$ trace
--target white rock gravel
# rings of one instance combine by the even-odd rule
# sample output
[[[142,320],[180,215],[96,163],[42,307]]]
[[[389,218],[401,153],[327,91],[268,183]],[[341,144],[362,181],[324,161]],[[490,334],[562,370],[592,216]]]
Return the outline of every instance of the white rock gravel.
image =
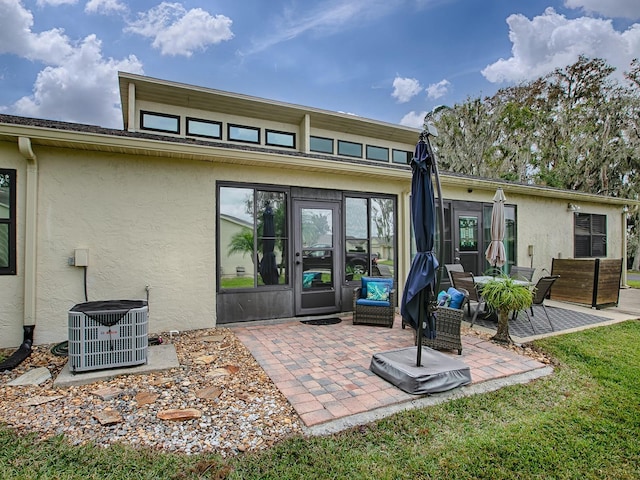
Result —
[[[80,386],[53,388],[53,381],[68,359],[53,355],[50,350],[51,345],[36,346],[31,356],[13,371],[0,372],[0,422],[22,433],[34,432],[42,439],[61,434],[72,444],[92,442],[101,447],[120,442],[133,446],[190,454],[213,452],[229,456],[248,451],[268,448],[284,438],[302,433],[302,424],[294,410],[231,330],[222,328],[185,332],[172,338],[180,364],[178,368],[156,373],[120,376],[111,380]],[[36,367],[47,367],[53,377],[37,386],[8,386],[9,382]],[[193,417],[186,420],[161,420],[157,414],[171,410],[185,410],[174,414],[176,418]],[[1,353],[7,356],[13,352],[8,350]]]

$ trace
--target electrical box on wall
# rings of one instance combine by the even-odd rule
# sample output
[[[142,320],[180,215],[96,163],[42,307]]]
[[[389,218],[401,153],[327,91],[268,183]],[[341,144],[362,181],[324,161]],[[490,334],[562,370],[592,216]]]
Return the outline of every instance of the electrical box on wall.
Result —
[[[74,254],[74,265],[78,267],[84,267],[88,266],[89,258],[89,250],[87,249],[75,249]]]

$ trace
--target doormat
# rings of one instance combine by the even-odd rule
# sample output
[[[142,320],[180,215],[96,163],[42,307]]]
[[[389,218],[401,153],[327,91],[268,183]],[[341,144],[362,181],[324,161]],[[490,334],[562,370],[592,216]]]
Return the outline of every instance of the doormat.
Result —
[[[316,319],[306,320],[302,320],[301,323],[309,325],[332,325],[340,323],[342,321],[340,318],[336,317],[332,317],[330,318]]]

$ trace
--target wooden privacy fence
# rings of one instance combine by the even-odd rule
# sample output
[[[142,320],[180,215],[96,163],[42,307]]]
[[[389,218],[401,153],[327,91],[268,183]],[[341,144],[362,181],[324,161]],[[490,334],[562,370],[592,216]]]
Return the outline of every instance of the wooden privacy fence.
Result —
[[[550,299],[585,304],[598,309],[609,306],[618,306],[623,259],[554,259],[552,261],[552,275],[561,275],[553,286]]]

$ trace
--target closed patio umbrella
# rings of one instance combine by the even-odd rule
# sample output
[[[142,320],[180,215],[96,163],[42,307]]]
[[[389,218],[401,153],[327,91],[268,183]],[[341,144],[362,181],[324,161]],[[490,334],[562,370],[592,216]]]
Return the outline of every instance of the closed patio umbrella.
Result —
[[[262,243],[263,257],[259,266],[260,274],[265,285],[274,285],[278,284],[279,276],[277,266],[276,257],[274,252],[275,242],[275,232],[274,217],[272,208],[268,202],[263,213],[263,238]]]
[[[494,267],[502,267],[506,262],[506,254],[503,241],[506,228],[505,223],[504,206],[506,198],[502,189],[498,188],[493,198],[493,202],[491,222],[491,241],[485,253],[486,260]]]
[[[404,289],[401,305],[401,316],[418,331],[417,366],[421,366],[420,361],[422,346],[422,327],[426,320],[426,335],[430,338],[435,338],[435,322],[431,309],[432,300],[436,286],[436,274],[439,263],[433,250],[436,227],[436,213],[432,177],[437,172],[432,152],[427,142],[421,139],[416,146],[414,155],[411,161],[412,171],[412,185],[411,210],[417,253],[413,259]]]

